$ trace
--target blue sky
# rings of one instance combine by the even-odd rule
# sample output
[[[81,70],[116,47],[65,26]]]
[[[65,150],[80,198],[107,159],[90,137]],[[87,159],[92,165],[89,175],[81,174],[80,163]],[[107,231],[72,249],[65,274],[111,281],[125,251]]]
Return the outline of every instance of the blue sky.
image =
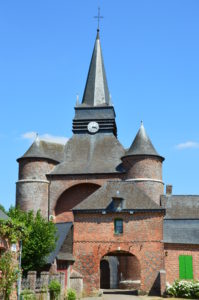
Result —
[[[0,201],[6,208],[15,203],[15,184],[18,174],[16,159],[25,152],[31,143],[31,132],[36,132],[45,137],[57,136],[67,138],[71,136],[72,121],[77,92],[82,97],[96,33],[97,24],[93,16],[97,14],[99,4],[104,18],[101,23],[100,35],[108,82],[117,117],[119,139],[125,147],[130,146],[142,119],[149,135],[158,152],[166,158],[163,170],[164,182],[173,184],[175,194],[199,194],[199,121],[198,117],[199,103],[199,0],[193,0],[119,0],[115,1],[111,0],[75,0],[71,1],[63,0],[9,0],[0,2],[0,101],[1,105],[0,114]]]

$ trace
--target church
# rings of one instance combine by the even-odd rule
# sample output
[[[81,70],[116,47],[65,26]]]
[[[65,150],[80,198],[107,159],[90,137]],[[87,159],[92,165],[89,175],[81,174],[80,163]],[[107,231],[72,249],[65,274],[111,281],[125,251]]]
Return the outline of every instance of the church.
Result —
[[[199,279],[199,196],[172,195],[172,185],[167,185],[164,194],[164,183],[162,179],[162,170],[164,159],[155,149],[142,123],[136,135],[128,149],[124,149],[117,137],[116,114],[110,98],[98,29],[81,104],[77,100],[72,127],[73,135],[65,145],[44,141],[37,137],[25,154],[17,159],[19,166],[19,176],[16,186],[16,204],[25,211],[32,210],[36,212],[39,208],[43,216],[56,223],[58,234],[58,239],[55,251],[48,258],[48,268],[64,272],[66,276],[66,285],[70,287],[70,278],[73,276],[82,280],[81,292],[88,295],[97,294],[100,289],[134,289],[143,293],[164,293],[167,282],[171,284],[175,279]]]

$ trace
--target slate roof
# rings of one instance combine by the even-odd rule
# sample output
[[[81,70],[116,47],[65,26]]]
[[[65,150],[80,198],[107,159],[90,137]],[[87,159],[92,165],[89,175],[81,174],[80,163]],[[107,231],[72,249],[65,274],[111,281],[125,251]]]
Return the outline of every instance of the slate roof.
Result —
[[[131,210],[136,211],[147,211],[151,210],[158,211],[164,211],[164,209],[162,208],[147,196],[143,191],[136,187],[135,183],[127,181],[109,181],[91,195],[79,204],[73,209],[74,212],[84,210],[94,211],[109,210],[109,208],[113,198],[120,198],[124,200],[124,209],[121,211],[127,211]]]
[[[166,195],[162,195],[161,198],[161,202],[162,206],[166,208],[166,219],[199,219],[199,196],[197,195],[172,195],[168,196]]]
[[[150,139],[147,134],[143,124],[142,122],[139,130],[133,142],[127,152],[126,152],[125,156],[140,155],[146,155],[157,156],[163,159],[164,161],[164,158],[160,156],[154,147]]]
[[[9,218],[1,209],[0,212],[0,220],[8,220]]]
[[[24,155],[17,160],[18,162],[20,159],[27,158],[45,158],[53,160],[57,162],[59,162],[63,161],[64,151],[64,146],[65,145],[52,142],[45,141],[38,138],[36,138],[36,139],[30,147],[25,153]]]
[[[60,251],[64,243],[68,236],[72,226],[72,223],[70,222],[66,222],[68,223],[58,223],[54,225],[57,227],[57,235],[58,239],[56,243],[56,247],[54,251],[51,253],[47,259],[47,263],[50,264],[52,264],[56,258],[63,260],[73,260],[72,252],[71,254],[70,251],[65,252],[63,256],[63,253],[61,252],[60,254]],[[72,248],[72,245],[68,245],[68,248]],[[70,239],[69,242],[71,243]]]
[[[62,175],[69,174],[93,174],[98,173],[98,174],[123,172],[123,169],[121,167],[121,157],[124,153],[124,150],[122,146],[113,134],[103,133],[98,133],[94,135],[86,134],[75,134],[67,143],[65,149],[65,157],[64,162],[56,166],[50,174]]]
[[[163,239],[165,243],[184,244],[194,244],[198,245],[199,243],[199,220],[177,220],[167,219],[165,220],[164,221],[164,235],[163,233],[164,238]]]
[[[110,98],[107,81],[106,76],[103,59],[99,35],[99,31],[98,29],[95,43],[91,61],[88,73],[86,84],[82,101],[82,105],[94,106],[105,105],[110,105]]]

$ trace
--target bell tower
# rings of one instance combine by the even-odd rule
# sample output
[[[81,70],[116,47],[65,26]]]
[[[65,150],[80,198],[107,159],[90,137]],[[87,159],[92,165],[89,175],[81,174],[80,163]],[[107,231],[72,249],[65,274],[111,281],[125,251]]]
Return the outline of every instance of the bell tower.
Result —
[[[75,117],[73,120],[73,133],[90,133],[90,134],[98,132],[101,133],[103,132],[112,133],[117,137],[117,129],[116,125],[115,118],[116,117],[114,107],[112,106],[108,87],[106,75],[100,42],[99,29],[97,29],[97,34],[94,47],[87,78],[86,84],[81,104],[77,103],[75,109]]]

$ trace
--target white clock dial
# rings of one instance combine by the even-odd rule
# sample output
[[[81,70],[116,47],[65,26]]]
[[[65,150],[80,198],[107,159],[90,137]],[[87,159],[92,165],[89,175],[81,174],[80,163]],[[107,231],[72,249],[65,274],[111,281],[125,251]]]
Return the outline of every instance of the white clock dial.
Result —
[[[96,122],[92,121],[91,123],[90,121],[87,127],[89,132],[92,133],[96,133],[99,129],[99,124]]]

